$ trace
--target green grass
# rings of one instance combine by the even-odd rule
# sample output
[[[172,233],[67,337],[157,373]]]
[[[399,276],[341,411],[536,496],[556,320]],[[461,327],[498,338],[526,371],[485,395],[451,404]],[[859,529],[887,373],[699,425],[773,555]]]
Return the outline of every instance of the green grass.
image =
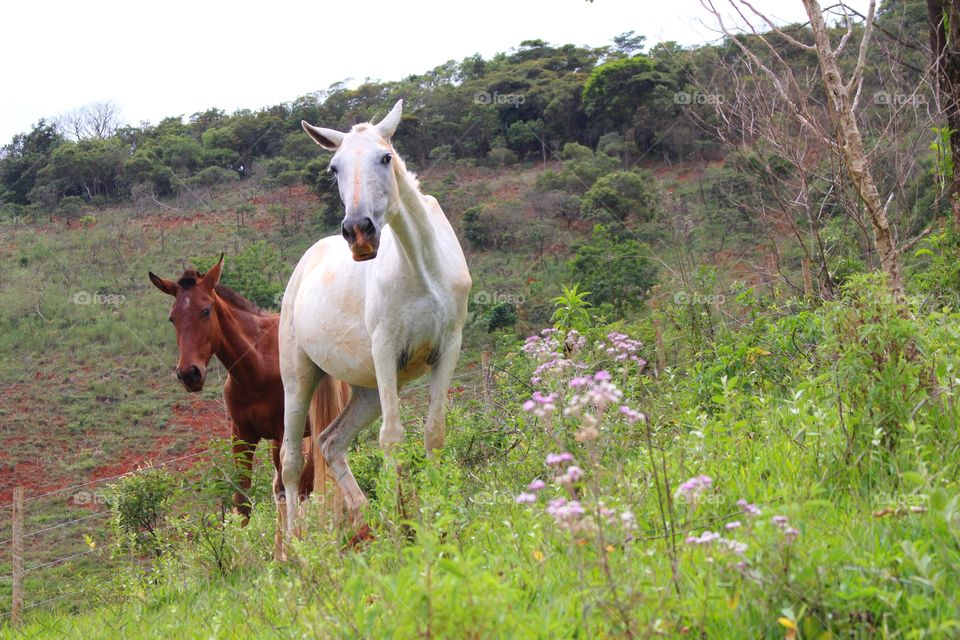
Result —
[[[274,521],[269,486],[272,472],[261,457],[255,480],[256,505],[250,526],[199,524],[215,511],[216,468],[204,467],[179,475],[185,492],[170,510],[161,536],[161,559],[132,556],[97,519],[40,535],[28,548],[28,566],[90,549],[86,535],[99,546],[93,554],[29,575],[27,604],[60,598],[29,611],[24,627],[0,626],[0,637],[167,638],[329,637],[334,638],[460,638],[782,637],[819,638],[952,638],[960,634],[960,499],[957,484],[960,414],[953,380],[960,365],[956,315],[918,311],[907,321],[882,304],[877,282],[855,278],[845,299],[815,309],[758,287],[717,308],[678,304],[668,290],[658,311],[670,366],[658,376],[612,360],[605,350],[610,329],[644,340],[640,355],[655,362],[650,315],[609,326],[592,318],[585,350],[573,354],[587,373],[607,369],[627,405],[650,418],[631,425],[614,405],[597,417],[595,438],[584,416],[537,418],[521,407],[534,391],[528,383],[538,363],[522,353],[515,332],[485,333],[482,304],[474,304],[448,419],[448,444],[439,462],[421,456],[423,387],[403,393],[407,441],[400,455],[402,474],[382,460],[373,428],[363,435],[349,458],[371,504],[366,516],[377,538],[356,550],[343,551],[349,530],[327,531],[310,515],[305,539],[293,542],[288,563],[271,561]],[[0,411],[11,442],[3,463],[37,459],[64,483],[84,481],[94,469],[148,448],[171,425],[173,405],[187,400],[169,377],[177,346],[165,318],[169,301],[146,282],[146,269],[172,278],[186,257],[209,255],[267,237],[290,267],[319,231],[309,225],[294,236],[252,230],[265,205],[238,231],[228,215],[166,232],[162,246],[149,225],[122,208],[97,214],[98,224],[85,230],[2,229],[18,251],[1,255],[0,348],[8,350],[0,375],[8,393]],[[491,251],[470,253],[475,290],[524,294],[531,333],[547,322],[563,259]],[[91,513],[57,499],[29,511],[28,532]],[[585,474],[573,493],[544,462],[548,453],[570,451]],[[549,499],[577,497],[585,512],[571,531],[545,511]],[[493,348],[497,372],[493,401],[483,400],[475,364],[484,348]],[[542,374],[541,392],[556,391],[566,407],[574,394],[567,371]],[[80,290],[123,294],[118,307],[72,303]],[[704,474],[712,483],[690,504],[680,498],[682,483]],[[514,501],[536,477],[548,484],[531,506]],[[706,530],[747,546],[738,554],[731,543],[694,544]],[[705,295],[723,289],[708,271],[697,277]],[[231,191],[222,200],[238,204],[257,194]],[[618,524],[627,509],[635,516],[635,529]],[[184,444],[175,438],[163,452],[174,457]],[[756,504],[762,513],[751,517],[737,502]],[[907,343],[916,345],[916,360],[902,359]],[[0,599],[9,599],[9,584],[0,580]],[[220,392],[212,385],[203,396],[212,401]]]

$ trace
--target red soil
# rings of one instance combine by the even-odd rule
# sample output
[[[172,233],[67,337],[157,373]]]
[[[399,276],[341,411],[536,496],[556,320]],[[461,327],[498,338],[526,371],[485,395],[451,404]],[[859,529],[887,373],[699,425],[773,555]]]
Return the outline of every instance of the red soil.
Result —
[[[174,417],[167,426],[167,430],[171,432],[157,439],[149,450],[141,454],[134,454],[120,461],[98,467],[91,474],[91,480],[98,480],[115,477],[133,471],[148,464],[159,465],[169,461],[167,468],[174,470],[185,470],[204,457],[199,454],[207,450],[207,444],[211,438],[230,436],[229,422],[221,401],[191,398],[173,405]]]
[[[228,436],[230,432],[229,423],[221,401],[190,397],[176,403],[173,408],[173,417],[166,426],[164,435],[156,439],[150,448],[143,452],[128,452],[121,460],[97,467],[86,478],[60,478],[43,462],[32,460],[9,463],[10,451],[26,441],[26,436],[9,437],[5,441],[0,457],[0,506],[12,502],[13,487],[24,486],[27,499],[71,486],[93,483],[79,488],[75,494],[64,492],[64,498],[76,506],[95,506],[97,502],[89,498],[101,485],[100,481],[114,478],[151,463],[158,466],[170,460],[168,468],[177,471],[186,469],[203,460],[205,456],[199,454],[205,451],[211,438]],[[15,403],[16,399],[8,395],[5,399]]]

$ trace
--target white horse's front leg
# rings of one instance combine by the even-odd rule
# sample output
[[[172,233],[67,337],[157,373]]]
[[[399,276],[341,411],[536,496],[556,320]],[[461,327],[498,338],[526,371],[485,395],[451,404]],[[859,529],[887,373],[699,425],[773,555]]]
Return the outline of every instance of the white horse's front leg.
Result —
[[[446,405],[449,386],[460,354],[462,335],[458,330],[455,335],[450,337],[443,350],[431,373],[429,408],[424,430],[426,452],[429,457],[443,449],[445,438],[445,421]]]
[[[374,337],[373,357],[382,414],[382,424],[379,436],[379,445],[386,455],[392,453],[396,445],[402,442],[404,434],[399,412],[398,373],[398,353],[391,343],[382,344]]]
[[[284,488],[287,516],[286,523],[288,537],[292,537],[295,527],[300,499],[299,490],[304,461],[302,442],[310,401],[319,379],[320,370],[299,349],[287,360],[281,352],[281,370],[284,392],[284,432],[281,450],[281,472]]]

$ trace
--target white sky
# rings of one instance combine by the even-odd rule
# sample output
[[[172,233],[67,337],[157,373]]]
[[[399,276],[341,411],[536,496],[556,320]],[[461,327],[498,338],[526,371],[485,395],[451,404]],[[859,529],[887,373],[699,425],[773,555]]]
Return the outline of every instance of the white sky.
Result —
[[[616,35],[631,30],[647,36],[647,47],[667,39],[690,45],[715,38],[710,18],[698,0],[586,0],[491,0],[460,2],[449,0],[397,0],[393,2],[272,0],[256,3],[247,1],[169,0],[149,3],[126,0],[1,0],[0,5],[0,56],[3,93],[0,97],[0,145],[8,143],[14,134],[28,131],[39,118],[53,119],[64,112],[91,102],[112,101],[120,106],[124,123],[156,122],[170,115],[188,115],[214,106],[230,112],[240,108],[256,109],[287,101],[346,79],[396,80],[478,52],[485,58],[518,45],[523,40],[541,38],[552,44],[605,45]],[[757,0],[752,4],[782,21],[798,21],[804,16],[800,0]]]

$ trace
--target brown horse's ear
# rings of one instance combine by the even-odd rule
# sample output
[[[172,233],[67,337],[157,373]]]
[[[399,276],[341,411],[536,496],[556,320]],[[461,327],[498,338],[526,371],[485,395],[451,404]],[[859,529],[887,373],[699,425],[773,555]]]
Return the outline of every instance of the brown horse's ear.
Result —
[[[163,279],[151,272],[149,272],[149,277],[154,286],[164,293],[171,296],[176,296],[179,288],[177,284],[171,281]]]
[[[219,282],[222,270],[224,254],[222,252],[216,265],[209,270],[203,277],[202,281],[202,285],[209,290],[213,290]]]

